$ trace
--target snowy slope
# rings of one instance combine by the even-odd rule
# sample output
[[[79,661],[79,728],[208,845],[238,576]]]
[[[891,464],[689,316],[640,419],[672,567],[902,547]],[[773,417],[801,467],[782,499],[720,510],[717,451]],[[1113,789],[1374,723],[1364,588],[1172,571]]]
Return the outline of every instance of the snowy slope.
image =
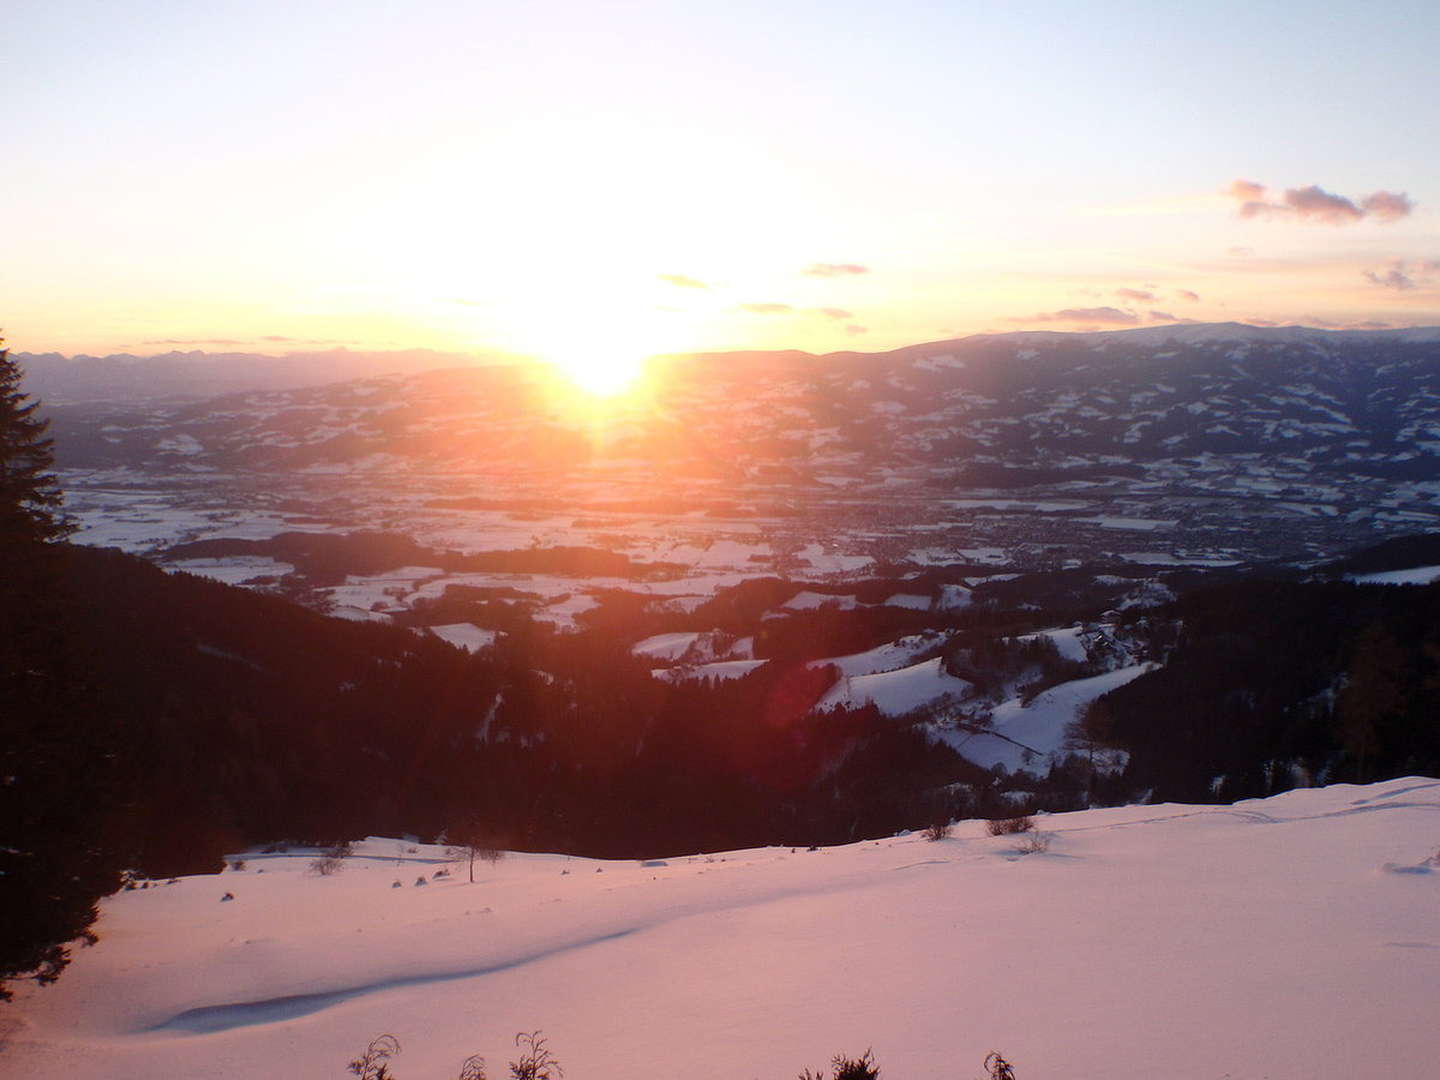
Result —
[[[1152,669],[1154,665],[1140,663],[1095,676],[1063,683],[1039,694],[1026,706],[1019,697],[999,704],[992,712],[993,735],[942,730],[941,737],[969,760],[988,769],[1002,763],[1009,772],[1026,766],[1042,773],[1047,770],[1051,755],[1063,755],[1065,727],[1077,718],[1085,705]]]
[[[767,849],[641,865],[523,854],[484,869],[474,886],[455,878],[414,886],[442,863],[440,849],[369,840],[335,877],[306,875],[307,857],[251,855],[247,870],[121,894],[104,904],[98,947],[83,951],[57,986],[24,986],[4,1013],[0,1072],[33,1080],[79,1077],[335,1077],[371,1037],[388,1030],[404,1044],[394,1072],[405,1079],[453,1077],[466,1054],[483,1052],[500,1076],[516,1031],[542,1028],[572,1080],[632,1080],[636,1077],[790,1077],[839,1051],[872,1048],[888,1077],[978,1076],[985,1052],[1002,1049],[1022,1080],[1217,1080],[1221,1077],[1321,1080],[1434,1075],[1434,1008],[1440,989],[1440,860],[1435,860],[1440,781],[1411,778],[1366,787],[1338,786],[1223,807],[1143,806],[1042,817],[1053,840],[1048,853],[1020,856],[1014,837],[989,838],[975,821],[936,844],[915,835],[814,852]]]
[[[842,677],[815,705],[816,712],[840,706],[856,708],[872,704],[883,714],[897,716],[925,707],[964,697],[972,688],[972,683],[944,672],[942,658],[937,657],[911,666],[889,671]]]

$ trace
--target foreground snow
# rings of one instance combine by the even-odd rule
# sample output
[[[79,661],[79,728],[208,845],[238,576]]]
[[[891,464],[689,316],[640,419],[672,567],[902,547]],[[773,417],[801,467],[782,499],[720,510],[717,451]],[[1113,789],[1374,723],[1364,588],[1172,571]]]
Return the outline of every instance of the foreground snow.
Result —
[[[812,852],[768,849],[639,864],[520,854],[477,871],[479,880],[429,878],[444,863],[441,849],[370,839],[335,877],[307,875],[308,855],[249,855],[247,869],[119,895],[104,905],[99,946],[82,952],[56,987],[20,989],[16,1005],[0,1010],[0,1072],[15,1077],[335,1077],[373,1035],[392,1031],[405,1047],[394,1068],[403,1080],[453,1077],[466,1054],[482,1052],[500,1076],[515,1032],[542,1028],[573,1080],[687,1076],[783,1078],[870,1045],[888,1078],[974,1077],[987,1050],[1003,1050],[1021,1080],[1417,1077],[1434,1074],[1434,1003],[1440,999],[1440,780],[1414,779],[1301,791],[1230,807],[1150,806],[1098,810],[1038,819],[1053,838],[1048,853],[1020,855],[1015,837],[990,838],[976,821],[936,844],[915,835]]]

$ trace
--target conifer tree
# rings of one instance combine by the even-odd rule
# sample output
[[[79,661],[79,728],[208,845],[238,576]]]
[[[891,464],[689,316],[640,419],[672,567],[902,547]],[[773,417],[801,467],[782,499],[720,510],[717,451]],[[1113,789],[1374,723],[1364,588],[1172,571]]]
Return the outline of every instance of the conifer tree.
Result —
[[[51,469],[53,458],[45,422],[35,416],[37,405],[20,390],[20,370],[0,343],[0,1002],[12,996],[5,980],[28,978],[43,984],[53,981],[69,961],[70,941],[92,941],[97,899],[119,886],[118,862],[106,822],[114,795],[115,764],[92,687],[77,669],[73,637],[67,622],[61,540],[74,530],[60,511],[61,493]]]
[[[45,435],[49,422],[36,417],[39,401],[29,400],[20,387],[22,371],[0,339],[0,551],[11,552],[19,545],[61,540],[74,531],[74,526],[60,511],[62,496],[53,472],[53,441]]]

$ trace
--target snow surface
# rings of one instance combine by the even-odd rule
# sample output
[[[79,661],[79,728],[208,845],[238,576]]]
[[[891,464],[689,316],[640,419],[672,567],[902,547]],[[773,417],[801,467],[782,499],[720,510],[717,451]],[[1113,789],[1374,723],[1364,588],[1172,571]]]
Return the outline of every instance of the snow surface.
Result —
[[[1352,576],[1350,580],[1360,584],[1416,585],[1428,585],[1440,579],[1440,566],[1428,566],[1407,569],[1372,573]]]
[[[436,625],[427,628],[430,633],[451,644],[470,652],[478,652],[492,646],[500,635],[497,631],[476,626],[470,623],[458,623],[454,624]]]
[[[636,1077],[785,1077],[870,1046],[887,1077],[979,1076],[986,1052],[1002,1050],[1021,1080],[1240,1080],[1345,1080],[1435,1076],[1434,1021],[1440,986],[1440,858],[1436,857],[1440,780],[1407,778],[1364,787],[1340,785],[1225,806],[1138,806],[1038,817],[1050,850],[1021,856],[1016,837],[988,837],[978,821],[959,824],[950,839],[928,844],[919,834],[810,852],[780,848],[642,862],[600,862],[554,855],[515,855],[466,877],[431,880],[443,850],[371,838],[330,878],[306,873],[312,854],[248,855],[248,869],[120,894],[104,903],[97,947],[83,950],[54,987],[16,984],[17,1001],[4,1012],[0,1072],[30,1080],[345,1076],[344,1065],[381,1031],[399,1036],[398,1077],[453,1078],[466,1055],[484,1053],[492,1076],[504,1074],[516,1031],[542,1029],[571,1080],[632,1080]]]
[[[864,652],[814,661],[808,666],[813,667],[828,665],[836,667],[846,676],[868,675],[897,669],[911,664],[917,656],[940,645],[951,636],[949,632],[930,630],[902,637],[895,641],[882,644]]]
[[[1088,654],[1083,637],[1086,632],[1082,626],[1039,631],[1019,636],[1018,641],[1031,641],[1041,638],[1048,639],[1056,648],[1060,656],[1065,659],[1082,663],[1088,660]]]
[[[1026,706],[1019,697],[1002,702],[992,712],[993,735],[951,731],[942,731],[942,738],[967,759],[985,768],[1002,765],[1009,771],[1027,768],[1044,773],[1052,756],[1062,757],[1066,725],[1077,719],[1082,707],[1155,667],[1149,663],[1121,668],[1088,678],[1062,683],[1039,694]]]
[[[950,699],[963,697],[971,691],[973,684],[942,671],[942,658],[938,657],[897,670],[844,677],[820,698],[815,707],[816,712],[839,706],[856,708],[872,703],[882,714],[898,716],[924,707],[941,704]]]

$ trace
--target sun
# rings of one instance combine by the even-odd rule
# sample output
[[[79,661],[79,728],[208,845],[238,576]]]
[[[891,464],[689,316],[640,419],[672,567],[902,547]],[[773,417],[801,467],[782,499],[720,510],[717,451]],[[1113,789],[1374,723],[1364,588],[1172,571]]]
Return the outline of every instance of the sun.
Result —
[[[555,367],[572,383],[593,396],[608,398],[624,393],[634,385],[644,368],[644,357],[632,351],[594,346],[582,347],[541,356]]]

